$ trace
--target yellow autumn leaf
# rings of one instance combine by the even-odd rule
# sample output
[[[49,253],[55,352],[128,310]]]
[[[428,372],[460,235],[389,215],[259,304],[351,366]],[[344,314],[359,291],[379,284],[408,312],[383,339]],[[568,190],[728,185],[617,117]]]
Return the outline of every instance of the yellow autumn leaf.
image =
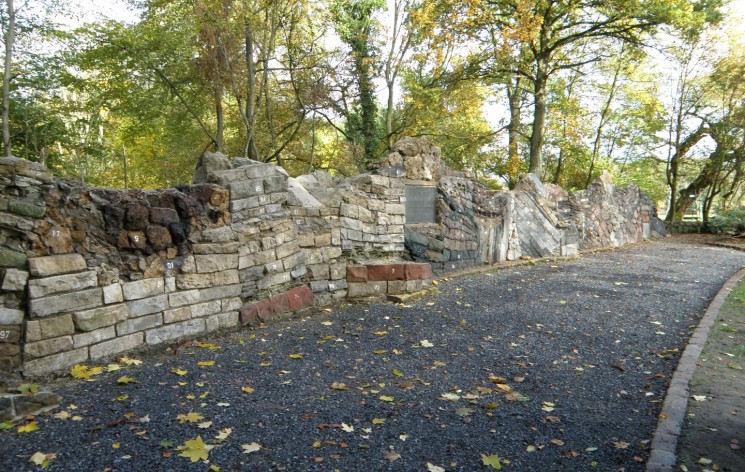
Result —
[[[200,414],[196,412],[190,412],[186,414],[179,414],[177,417],[180,423],[185,423],[187,422],[194,423],[204,419],[204,417]]]
[[[220,346],[212,343],[201,342],[197,342],[193,345],[200,348],[205,348],[211,350],[221,349],[220,348]]]
[[[118,384],[126,385],[137,382],[136,381],[136,379],[127,376],[123,376],[116,380]]]
[[[393,372],[394,375],[398,377],[400,377],[404,376],[404,374],[398,370],[396,369],[394,369]]]
[[[39,427],[36,421],[32,421],[27,424],[22,426],[19,426],[17,430],[20,433],[30,433],[38,430],[40,428]]]
[[[333,382],[330,387],[330,389],[343,391],[344,390],[349,390],[349,388],[345,383],[339,382]]]
[[[386,402],[393,402],[394,400],[394,398],[392,397],[383,395],[379,397],[380,400]]]
[[[254,392],[255,390],[255,389],[249,386],[243,386],[242,388],[241,386],[241,391],[249,394]]]
[[[182,376],[186,375],[189,372],[187,371],[179,368],[175,368],[171,370],[171,372],[177,375]]]
[[[291,359],[302,359],[304,355],[301,353],[294,353],[287,356]]]
[[[141,365],[142,361],[137,359],[131,358],[125,356],[120,359],[120,362],[129,366],[136,365]]]
[[[213,366],[215,363],[215,361],[201,361],[196,364],[199,366]]]
[[[178,455],[181,457],[187,457],[193,462],[197,462],[200,460],[208,460],[210,448],[212,447],[205,444],[200,435],[195,439],[186,441],[183,445],[176,448],[178,450],[182,452]]]
[[[56,458],[56,453],[44,453],[39,451],[35,453],[29,458],[29,462],[41,467],[42,469],[46,469],[49,465],[50,461]]]

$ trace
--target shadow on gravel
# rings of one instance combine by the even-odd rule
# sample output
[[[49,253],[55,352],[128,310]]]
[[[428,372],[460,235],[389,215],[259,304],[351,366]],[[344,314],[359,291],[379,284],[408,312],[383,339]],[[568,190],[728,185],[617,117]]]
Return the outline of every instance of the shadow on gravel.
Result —
[[[65,399],[61,407],[0,433],[0,470],[38,470],[29,458],[48,459],[48,470],[217,470],[468,471],[501,469],[519,471],[642,471],[668,381],[689,334],[724,281],[745,264],[745,253],[669,240],[568,260],[439,280],[440,295],[408,305],[381,304],[348,306],[305,318],[207,339],[138,358],[142,365],[129,365],[122,359],[88,381],[63,378],[48,385]],[[23,433],[18,429],[33,422],[39,430]]]

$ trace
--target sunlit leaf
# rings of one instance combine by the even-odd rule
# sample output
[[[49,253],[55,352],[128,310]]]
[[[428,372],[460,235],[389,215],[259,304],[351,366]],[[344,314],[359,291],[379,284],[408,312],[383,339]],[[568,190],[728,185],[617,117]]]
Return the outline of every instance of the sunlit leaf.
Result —
[[[200,435],[195,439],[186,441],[183,445],[176,448],[178,450],[182,452],[178,455],[181,457],[187,457],[193,462],[197,462],[200,460],[208,460],[210,448],[212,447],[205,444]]]
[[[502,463],[500,457],[495,454],[491,454],[487,455],[485,454],[481,454],[481,457],[483,465],[489,466],[496,470],[501,470]]]

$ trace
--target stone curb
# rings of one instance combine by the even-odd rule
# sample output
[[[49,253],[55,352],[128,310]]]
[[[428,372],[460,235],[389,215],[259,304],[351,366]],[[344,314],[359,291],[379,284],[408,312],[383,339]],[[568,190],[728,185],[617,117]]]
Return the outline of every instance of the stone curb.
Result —
[[[669,385],[652,443],[650,455],[646,465],[646,472],[672,472],[677,460],[677,445],[687,410],[689,391],[689,384],[695,371],[697,362],[707,340],[709,332],[714,323],[725,300],[733,288],[741,279],[745,278],[745,267],[729,279],[725,283],[712,301],[689,341],[680,359]]]

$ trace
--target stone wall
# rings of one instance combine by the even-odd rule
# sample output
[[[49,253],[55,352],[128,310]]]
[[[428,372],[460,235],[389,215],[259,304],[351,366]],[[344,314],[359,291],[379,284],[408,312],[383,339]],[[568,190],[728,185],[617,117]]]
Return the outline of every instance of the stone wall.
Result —
[[[376,170],[341,180],[321,171],[291,179],[282,168],[244,159],[230,160],[220,154],[204,154],[195,170],[194,184],[156,191],[97,189],[54,178],[40,165],[13,158],[0,160],[0,375],[16,371],[33,376],[65,369],[77,363],[94,362],[144,346],[160,345],[226,327],[257,324],[272,318],[347,298],[391,296],[428,289],[433,273],[525,257],[572,255],[583,248],[621,245],[663,232],[652,207],[637,188],[616,189],[605,176],[584,192],[570,194],[528,175],[514,192],[494,191],[465,174],[444,167],[437,147],[422,139],[404,138]]]

